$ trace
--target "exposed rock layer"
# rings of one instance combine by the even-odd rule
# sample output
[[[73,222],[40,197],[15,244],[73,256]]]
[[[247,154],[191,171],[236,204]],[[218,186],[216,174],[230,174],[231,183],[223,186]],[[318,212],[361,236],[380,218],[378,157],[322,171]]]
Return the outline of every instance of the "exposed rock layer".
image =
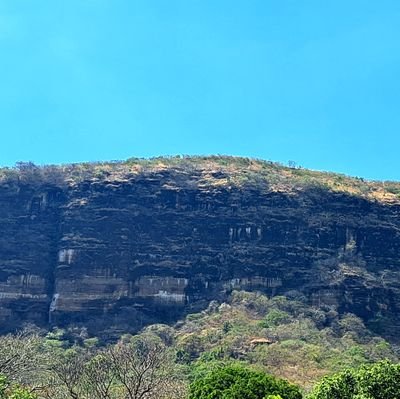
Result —
[[[255,181],[240,184],[227,180],[227,169],[203,164],[190,169],[180,166],[154,168],[146,171],[128,169],[117,176],[107,173],[95,178],[94,172],[77,181],[68,180],[69,172],[64,172],[62,184],[49,178],[21,177],[5,178],[0,185],[0,322],[4,330],[20,327],[24,322],[33,322],[45,327],[83,323],[93,332],[106,331],[114,333],[137,330],[149,322],[171,322],[186,313],[201,309],[212,299],[221,298],[234,289],[260,290],[272,295],[283,294],[305,298],[317,306],[329,304],[343,311],[350,311],[374,323],[389,316],[392,324],[386,332],[395,334],[400,331],[397,315],[400,311],[400,204],[396,201],[384,202],[312,185],[280,186],[263,177]],[[246,174],[246,166],[238,172]]]

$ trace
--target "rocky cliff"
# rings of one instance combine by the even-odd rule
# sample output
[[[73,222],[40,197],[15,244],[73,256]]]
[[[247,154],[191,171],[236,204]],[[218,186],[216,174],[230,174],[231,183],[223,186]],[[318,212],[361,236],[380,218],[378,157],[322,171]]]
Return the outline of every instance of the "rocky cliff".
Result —
[[[400,184],[374,182],[286,167],[272,163],[239,158],[219,157],[197,157],[143,160],[98,164],[84,164],[40,168],[27,164],[0,171],[0,324],[3,330],[10,330],[30,321],[42,326],[83,324],[95,333],[102,331],[117,333],[137,330],[150,322],[172,322],[186,313],[204,308],[211,299],[222,298],[234,289],[259,290],[271,295],[285,295],[303,299],[317,306],[330,305],[341,312],[352,311],[377,328],[385,326],[385,333],[394,336],[400,332],[400,199]]]

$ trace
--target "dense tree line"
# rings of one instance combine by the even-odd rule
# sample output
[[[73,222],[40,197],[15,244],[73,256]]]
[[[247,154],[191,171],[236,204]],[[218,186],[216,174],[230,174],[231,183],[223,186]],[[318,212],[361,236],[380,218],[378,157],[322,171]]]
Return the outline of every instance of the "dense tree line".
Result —
[[[283,379],[267,374],[259,368],[239,361],[223,361],[211,359],[200,359],[190,367],[183,368],[177,361],[177,352],[168,347],[159,336],[148,332],[135,336],[124,337],[117,344],[102,348],[75,345],[67,349],[51,345],[34,331],[24,331],[17,334],[0,337],[0,399],[186,399],[301,399],[305,397],[311,399],[400,399],[400,365],[387,360],[368,365],[364,365],[357,369],[348,369],[334,375],[323,378],[307,396],[299,387]]]

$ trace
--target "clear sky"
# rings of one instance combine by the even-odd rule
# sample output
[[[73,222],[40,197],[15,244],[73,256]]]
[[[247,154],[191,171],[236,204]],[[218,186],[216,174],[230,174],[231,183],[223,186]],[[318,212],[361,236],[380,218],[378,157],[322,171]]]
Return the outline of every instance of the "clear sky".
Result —
[[[400,0],[373,0],[0,0],[0,165],[12,165],[17,161],[33,161],[40,164],[123,159],[133,156],[145,157],[169,154],[224,154],[248,156],[283,162],[292,160],[305,167],[322,170],[330,170],[368,178],[400,180]]]

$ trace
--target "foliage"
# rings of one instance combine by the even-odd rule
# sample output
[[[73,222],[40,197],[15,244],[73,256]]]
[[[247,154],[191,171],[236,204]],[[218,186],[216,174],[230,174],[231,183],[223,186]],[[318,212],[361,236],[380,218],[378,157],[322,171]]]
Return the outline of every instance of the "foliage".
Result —
[[[351,388],[359,386],[360,375],[346,369],[366,370],[362,375],[371,387],[376,386],[377,391],[384,391],[389,384],[375,377],[377,368],[359,368],[386,358],[394,362],[399,361],[394,348],[386,341],[372,333],[359,318],[351,314],[340,314],[332,307],[313,307],[301,301],[301,295],[291,294],[294,299],[278,296],[270,298],[261,293],[233,292],[228,302],[220,304],[215,301],[204,311],[191,315],[174,327],[159,324],[146,327],[139,335],[124,334],[116,344],[104,345],[81,328],[55,329],[43,336],[41,332],[32,328],[12,335],[0,336],[0,367],[5,377],[0,377],[0,399],[8,399],[12,392],[15,399],[35,399],[33,392],[41,399],[148,399],[157,398],[174,399],[187,397],[187,382],[192,375],[192,398],[194,388],[203,386],[201,381],[220,381],[224,374],[232,380],[243,374],[252,382],[245,385],[243,381],[232,386],[235,393],[227,391],[225,398],[235,399],[239,395],[253,399],[250,385],[259,386],[271,380],[270,374],[278,381],[287,380],[307,391],[324,375],[343,372],[332,377],[343,397],[371,399],[371,393],[359,389],[352,394]],[[288,399],[281,391],[263,391],[260,387],[261,399]],[[394,369],[380,362],[381,375],[391,375]],[[321,383],[318,394],[333,386],[328,378]],[[216,375],[210,375],[210,371],[216,371]]]
[[[262,294],[239,291],[232,293],[230,301],[220,306],[213,306],[203,312],[193,315],[176,329],[176,346],[181,364],[190,364],[198,359],[204,362],[219,360],[229,361],[238,359],[266,370],[274,375],[288,380],[308,389],[324,375],[388,358],[394,361],[398,360],[395,350],[390,344],[380,337],[373,335],[366,327],[361,319],[351,314],[339,315],[335,308],[329,307],[316,308],[297,300],[291,300],[285,297],[278,297],[269,298]],[[253,339],[258,340],[259,344],[252,344]]]
[[[359,399],[363,398],[368,399],[393,399],[400,398],[400,364],[394,364],[386,360],[372,365],[365,365],[357,370],[346,370],[335,375],[323,378],[321,382],[317,384],[308,399]]]
[[[277,379],[261,371],[255,370],[238,363],[226,364],[228,365],[216,363],[211,368],[209,364],[204,370],[197,371],[197,375],[189,388],[189,399],[263,399],[269,395],[281,395],[282,398],[289,399],[301,399],[302,396],[299,388],[283,380]]]
[[[5,376],[0,374],[0,399],[38,399],[37,395],[31,392],[27,389],[18,385],[11,384]]]
[[[290,315],[286,312],[273,309],[268,313],[260,323],[260,326],[264,328],[275,327],[281,324],[283,324],[290,320]]]
[[[37,397],[37,395],[24,388],[17,387],[10,391],[10,392],[8,396],[8,399],[36,399]]]

